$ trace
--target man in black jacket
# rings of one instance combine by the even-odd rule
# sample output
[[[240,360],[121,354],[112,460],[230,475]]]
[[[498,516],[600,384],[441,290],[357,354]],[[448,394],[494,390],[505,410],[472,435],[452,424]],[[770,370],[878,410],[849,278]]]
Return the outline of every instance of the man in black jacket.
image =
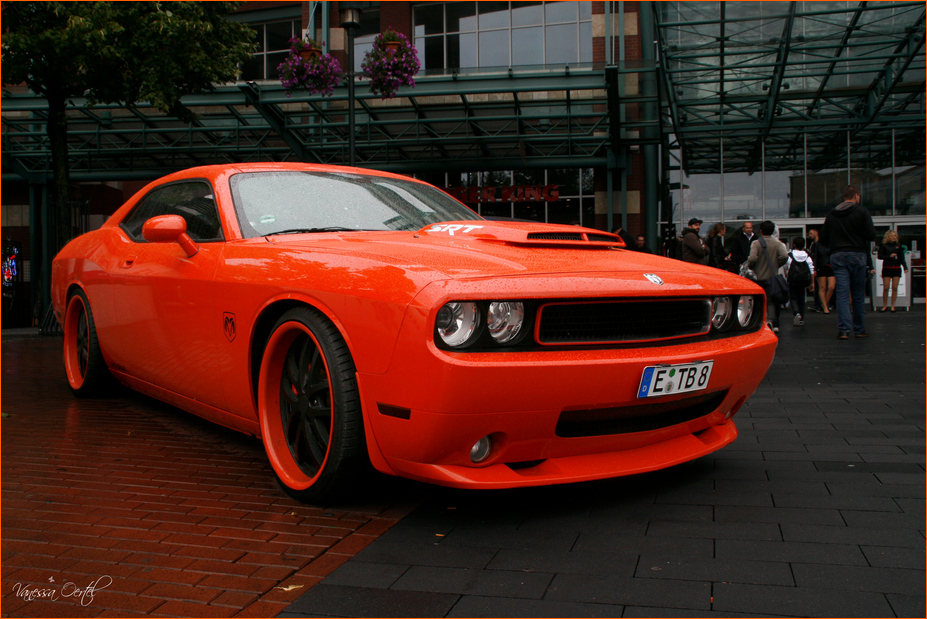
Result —
[[[861,196],[856,186],[848,185],[844,191],[844,201],[827,214],[820,236],[820,242],[830,249],[830,263],[836,279],[836,303],[838,315],[838,339],[847,340],[852,327],[856,338],[868,337],[864,324],[865,302],[865,287],[869,246],[876,236],[871,216],[867,209],[861,205]],[[850,313],[850,299],[852,295],[852,324]]]
[[[628,249],[634,249],[635,247],[634,237],[630,235],[630,233],[622,228],[620,224],[614,229],[614,233],[622,239]]]
[[[702,241],[699,235],[700,227],[703,222],[697,218],[691,218],[688,223],[688,227],[683,231],[682,240],[682,260],[686,262],[698,264],[707,264],[709,253],[708,248]]]
[[[739,267],[749,257],[752,242],[756,239],[753,230],[753,223],[746,220],[743,224],[741,232],[734,235],[731,241],[731,261]]]

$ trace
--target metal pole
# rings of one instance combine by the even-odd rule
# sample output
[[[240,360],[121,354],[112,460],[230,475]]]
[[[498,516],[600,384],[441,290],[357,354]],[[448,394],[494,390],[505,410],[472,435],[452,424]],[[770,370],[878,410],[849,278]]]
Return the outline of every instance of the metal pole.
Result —
[[[808,186],[809,181],[808,178],[808,160],[807,143],[808,137],[807,132],[804,133],[803,148],[803,184],[804,214],[805,218],[809,218],[809,208],[808,199],[809,195]]]
[[[348,79],[348,110],[349,152],[349,165],[354,167],[356,162],[355,141],[355,83],[354,60],[354,28],[349,26],[347,29],[348,39],[347,43],[348,69],[347,73]]]
[[[649,125],[643,131],[646,142],[642,149],[645,174],[641,208],[643,234],[649,234],[657,228],[656,223],[659,219],[658,206],[658,188],[661,180],[660,173],[660,159],[657,144],[660,138],[660,129]],[[641,93],[645,95],[658,95],[657,76],[657,35],[654,16],[657,3],[649,1],[639,3],[639,14],[643,65],[645,70],[640,73]],[[660,123],[660,111],[656,103],[644,103],[643,108],[643,116],[645,120]]]

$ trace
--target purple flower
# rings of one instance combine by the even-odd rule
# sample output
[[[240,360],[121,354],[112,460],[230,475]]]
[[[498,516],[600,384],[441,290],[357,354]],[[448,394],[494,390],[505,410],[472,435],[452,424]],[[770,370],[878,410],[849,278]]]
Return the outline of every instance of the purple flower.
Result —
[[[362,63],[363,75],[369,79],[371,92],[380,95],[382,99],[394,98],[400,85],[414,87],[415,83],[413,76],[419,71],[420,67],[416,49],[404,34],[388,29],[386,33],[382,33],[374,39],[372,50],[367,52]],[[397,50],[391,51],[386,48],[384,38],[394,41],[398,38],[399,46]]]
[[[307,90],[313,93],[319,93],[325,96],[331,96],[340,79],[341,69],[340,65],[336,58],[329,54],[320,55],[314,58],[304,59],[300,57],[299,52],[308,49],[319,49],[315,41],[310,40],[306,42],[295,38],[291,41],[291,49],[286,60],[280,64],[277,68],[280,79],[289,97],[295,90]]]

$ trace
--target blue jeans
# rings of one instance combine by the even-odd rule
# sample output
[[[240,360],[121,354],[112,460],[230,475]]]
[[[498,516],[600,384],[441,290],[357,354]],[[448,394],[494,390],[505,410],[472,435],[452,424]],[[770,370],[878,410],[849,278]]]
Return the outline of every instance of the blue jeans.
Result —
[[[838,252],[831,254],[831,264],[836,280],[836,304],[838,316],[838,331],[842,333],[848,333],[852,330],[858,333],[864,332],[865,290],[867,263],[865,252]],[[852,295],[852,327],[851,316],[850,299]]]

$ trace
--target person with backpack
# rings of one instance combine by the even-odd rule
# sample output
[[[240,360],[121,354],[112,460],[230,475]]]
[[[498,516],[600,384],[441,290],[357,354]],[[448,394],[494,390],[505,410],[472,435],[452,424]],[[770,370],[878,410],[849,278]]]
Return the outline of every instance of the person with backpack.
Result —
[[[779,333],[781,305],[787,302],[788,286],[778,278],[778,272],[781,266],[787,262],[788,250],[782,242],[772,236],[776,229],[775,224],[767,220],[760,224],[761,236],[751,244],[750,252],[746,261],[748,266],[755,271],[757,282],[766,291],[767,309],[767,322],[774,333]]]
[[[801,326],[805,324],[803,319],[806,309],[805,291],[814,292],[814,262],[805,250],[805,239],[797,236],[792,242],[792,250],[788,255],[786,266],[786,277],[789,287],[791,308],[794,316],[793,321],[793,326]]]

